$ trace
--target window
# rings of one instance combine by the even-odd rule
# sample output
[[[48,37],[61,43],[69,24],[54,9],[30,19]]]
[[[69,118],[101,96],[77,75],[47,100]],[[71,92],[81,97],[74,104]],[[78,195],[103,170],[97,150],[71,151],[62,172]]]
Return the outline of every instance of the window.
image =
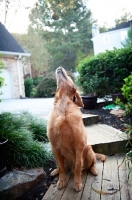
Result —
[[[109,44],[110,43],[110,39],[109,35],[104,35],[103,38],[103,43],[105,44]]]

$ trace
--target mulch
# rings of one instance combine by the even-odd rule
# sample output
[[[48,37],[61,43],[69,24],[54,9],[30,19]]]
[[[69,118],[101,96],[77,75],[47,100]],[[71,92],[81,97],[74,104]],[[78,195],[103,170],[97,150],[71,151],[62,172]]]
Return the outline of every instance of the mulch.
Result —
[[[56,168],[56,163],[54,159],[53,160],[49,160],[49,162],[44,166],[45,178],[40,182],[33,188],[27,193],[22,196],[20,200],[42,200],[42,199],[44,195],[48,189],[51,183],[53,183],[57,181],[57,178],[55,179],[50,176],[51,171],[55,168]],[[124,117],[120,117],[120,118],[115,115],[111,114],[110,111],[111,110],[104,110],[103,107],[106,104],[102,103],[99,103],[96,108],[91,110],[92,109],[81,109],[82,113],[87,114],[93,114],[98,115],[100,116],[100,120],[99,123],[104,124],[106,124],[115,128],[122,131],[125,131],[125,125],[123,124],[127,123],[127,119]]]

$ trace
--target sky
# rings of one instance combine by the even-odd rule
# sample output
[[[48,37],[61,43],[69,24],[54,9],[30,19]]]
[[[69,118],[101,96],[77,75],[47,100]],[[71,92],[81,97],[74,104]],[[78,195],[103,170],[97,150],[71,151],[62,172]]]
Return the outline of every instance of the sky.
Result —
[[[118,18],[123,15],[125,11],[128,12],[131,12],[132,14],[132,0],[84,0],[87,4],[88,8],[90,8],[92,12],[94,20],[95,19],[97,19],[98,23],[100,26],[104,24],[105,23],[107,23],[108,27],[112,27],[114,25],[114,21],[117,17]],[[7,28],[9,32],[24,33],[26,32],[29,22],[28,16],[31,9],[34,5],[37,0],[20,0],[21,5],[16,4],[12,4],[12,9],[9,11],[7,19],[6,28]],[[4,1],[6,0],[0,0],[0,20],[3,24],[4,22],[3,12],[4,10]],[[19,2],[20,1],[16,0],[15,2]],[[124,8],[125,10],[124,12],[123,10]],[[27,9],[23,8],[26,7]]]

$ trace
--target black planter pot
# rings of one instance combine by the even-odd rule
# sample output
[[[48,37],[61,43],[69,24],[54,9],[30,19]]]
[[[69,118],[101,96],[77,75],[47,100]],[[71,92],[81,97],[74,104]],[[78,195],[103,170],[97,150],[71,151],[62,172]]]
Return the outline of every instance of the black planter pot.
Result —
[[[112,101],[115,102],[117,97],[118,98],[119,98],[121,102],[124,102],[124,96],[120,93],[114,93],[116,94],[111,94],[112,98]]]
[[[0,139],[0,178],[6,174],[6,148],[8,140],[9,139],[1,138]]]
[[[97,96],[81,96],[83,101],[84,107],[84,109],[94,109],[96,107],[97,101]]]

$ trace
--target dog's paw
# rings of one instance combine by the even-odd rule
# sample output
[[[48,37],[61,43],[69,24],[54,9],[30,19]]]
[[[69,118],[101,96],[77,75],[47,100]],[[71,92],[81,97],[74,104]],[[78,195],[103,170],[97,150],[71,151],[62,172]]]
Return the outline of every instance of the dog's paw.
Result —
[[[55,176],[59,175],[59,169],[57,168],[53,170],[50,174],[50,176]]]
[[[66,181],[64,180],[60,180],[62,181],[58,181],[57,184],[57,188],[60,189],[64,188],[66,185]]]
[[[98,175],[98,173],[95,167],[92,167],[90,170],[91,173],[96,176]]]
[[[78,192],[82,190],[82,183],[74,183],[74,190]]]

